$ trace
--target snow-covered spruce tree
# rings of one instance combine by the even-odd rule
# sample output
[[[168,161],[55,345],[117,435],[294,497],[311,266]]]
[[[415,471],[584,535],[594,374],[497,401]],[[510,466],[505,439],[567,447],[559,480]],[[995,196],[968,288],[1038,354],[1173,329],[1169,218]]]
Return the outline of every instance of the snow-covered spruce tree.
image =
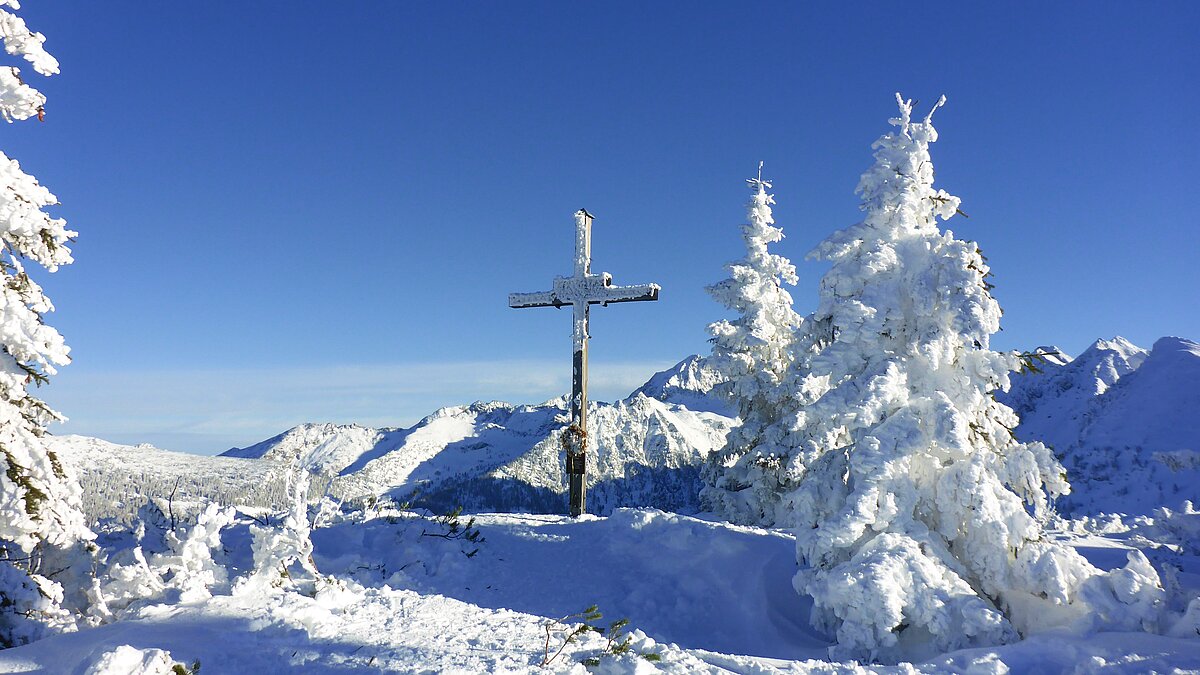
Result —
[[[54,309],[40,287],[27,275],[24,265],[30,260],[52,271],[73,261],[67,243],[75,233],[66,229],[64,220],[50,217],[43,209],[56,204],[57,198],[0,151],[0,236],[5,248],[0,263],[0,647],[34,640],[48,630],[62,630],[75,624],[71,614],[61,608],[64,587],[46,575],[56,572],[60,581],[71,573],[63,568],[64,555],[92,537],[81,512],[79,488],[43,440],[46,424],[62,418],[26,389],[31,383],[40,384],[70,359],[61,334],[42,322],[42,314]],[[17,0],[0,0],[0,32],[7,54],[24,58],[36,72],[47,76],[58,72],[58,62],[43,49],[44,36],[29,30],[22,19],[3,8],[19,9]],[[45,97],[22,81],[17,67],[0,67],[0,114],[8,122],[42,116]],[[70,594],[84,590],[68,587]]]
[[[989,269],[977,246],[940,230],[937,222],[958,212],[959,199],[935,188],[928,147],[938,137],[929,116],[913,122],[912,103],[897,96],[901,114],[890,122],[897,128],[874,143],[875,164],[860,179],[864,221],[830,236],[809,255],[833,263],[822,281],[814,322],[828,322],[832,340],[811,362],[806,380],[824,383],[824,395],[798,411],[793,437],[806,472],[790,499],[794,507],[800,570],[793,581],[797,591],[814,599],[813,624],[836,635],[835,657],[893,661],[963,647],[1004,643],[1032,630],[1090,620],[1110,623],[1118,615],[1135,625],[1153,623],[1162,591],[1153,570],[1138,553],[1127,568],[1104,576],[1072,549],[1045,538],[1039,518],[1048,512],[1048,498],[1069,491],[1064,471],[1044,444],[1018,442],[1010,431],[1019,422],[1013,412],[993,399],[990,392],[1008,386],[1009,373],[1020,366],[1020,355],[990,351],[988,338],[998,330],[1001,310],[989,292]]]
[[[768,252],[768,245],[784,238],[782,230],[775,226],[771,207],[775,199],[766,191],[772,184],[761,179],[761,163],[759,177],[746,181],[754,193],[747,206],[749,222],[741,227],[747,251],[745,257],[725,265],[731,276],[707,288],[716,302],[737,313],[736,319],[719,321],[709,326],[713,348],[707,363],[725,379],[715,390],[736,408],[742,424],[731,431],[723,449],[714,455],[704,470],[705,484],[700,496],[705,507],[736,523],[770,526],[775,523],[776,509],[789,458],[773,430],[790,406],[782,383],[793,361],[797,332],[803,321],[793,308],[792,298],[782,284],[796,284],[795,268],[785,257]]]

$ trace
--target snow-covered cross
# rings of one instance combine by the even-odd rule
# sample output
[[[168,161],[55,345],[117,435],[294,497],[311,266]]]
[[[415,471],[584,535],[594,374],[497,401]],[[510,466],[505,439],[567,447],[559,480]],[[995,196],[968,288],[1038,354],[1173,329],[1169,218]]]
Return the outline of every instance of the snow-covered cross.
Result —
[[[514,293],[509,295],[509,306],[513,308],[542,307],[552,306],[558,308],[569,305],[573,307],[573,367],[572,392],[570,400],[571,426],[564,432],[563,443],[566,453],[566,465],[569,481],[570,514],[576,517],[584,513],[586,505],[585,482],[587,434],[587,346],[589,335],[589,306],[593,304],[606,305],[610,303],[658,300],[660,288],[656,283],[631,286],[612,286],[610,273],[592,274],[590,269],[591,259],[591,228],[593,216],[582,208],[575,214],[576,236],[575,245],[574,274],[568,277],[558,276],[553,281],[552,290],[533,293]]]

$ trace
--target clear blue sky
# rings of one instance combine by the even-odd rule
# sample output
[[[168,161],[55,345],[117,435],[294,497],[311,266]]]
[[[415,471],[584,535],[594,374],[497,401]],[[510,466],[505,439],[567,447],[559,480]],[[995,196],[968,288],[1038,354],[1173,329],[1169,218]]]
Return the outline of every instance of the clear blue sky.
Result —
[[[927,106],[944,92],[950,103],[935,116],[942,138],[933,149],[939,186],[962,197],[970,219],[949,224],[961,236],[979,241],[992,263],[1005,318],[998,349],[1056,344],[1076,354],[1096,338],[1120,334],[1147,348],[1162,334],[1200,337],[1196,164],[1200,160],[1199,3],[779,3],[29,2],[20,11],[62,63],[63,74],[47,80],[27,71],[49,97],[47,121],[5,125],[2,148],[61,197],[58,213],[80,232],[75,265],[39,278],[59,308],[48,320],[65,334],[76,361],[40,393],[73,420],[58,430],[207,453],[248,444],[307,420],[407,425],[438,407],[481,399],[541,401],[569,387],[569,320],[566,311],[507,309],[507,292],[541,290],[570,267],[572,212],[583,205],[596,215],[593,267],[624,283],[660,282],[662,300],[593,311],[593,381],[599,398],[621,396],[656,369],[708,348],[704,326],[722,315],[703,290],[739,252],[746,184],[761,159],[775,185],[777,219],[789,237],[776,249],[800,265],[797,310],[812,310],[821,269],[802,258],[822,237],[859,219],[854,188],[900,91]]]

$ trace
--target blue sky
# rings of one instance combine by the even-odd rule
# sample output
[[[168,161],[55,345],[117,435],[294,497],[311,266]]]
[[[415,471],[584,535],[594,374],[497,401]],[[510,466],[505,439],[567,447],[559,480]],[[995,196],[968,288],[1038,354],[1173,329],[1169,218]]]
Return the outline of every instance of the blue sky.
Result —
[[[566,311],[507,309],[507,292],[541,290],[570,268],[572,212],[584,205],[596,216],[592,267],[623,283],[660,282],[661,301],[615,306],[593,312],[592,371],[596,397],[620,397],[655,370],[708,348],[704,326],[722,315],[703,290],[740,251],[738,228],[758,161],[775,184],[776,218],[789,237],[776,248],[800,266],[796,309],[811,311],[822,269],[802,258],[821,238],[859,218],[854,188],[900,91],[927,106],[944,92],[950,101],[935,117],[942,138],[933,148],[939,186],[963,198],[969,219],[949,222],[958,235],[978,241],[990,259],[1006,321],[993,346],[1004,349],[1056,344],[1076,354],[1096,338],[1120,334],[1147,348],[1162,334],[1200,338],[1200,236],[1193,196],[1200,145],[1196,3],[774,3],[30,2],[20,12],[62,63],[63,75],[37,82],[49,98],[47,121],[6,125],[2,148],[60,196],[59,214],[80,232],[75,265],[40,278],[58,308],[48,320],[66,335],[76,361],[40,393],[73,420],[57,430],[199,452],[250,444],[306,420],[405,426],[440,406],[494,398],[534,403],[569,387],[570,326]]]

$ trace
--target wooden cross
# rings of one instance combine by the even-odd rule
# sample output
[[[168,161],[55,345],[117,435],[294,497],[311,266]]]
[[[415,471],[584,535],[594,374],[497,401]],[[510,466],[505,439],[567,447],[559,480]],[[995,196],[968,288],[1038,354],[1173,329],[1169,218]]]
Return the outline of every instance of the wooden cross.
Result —
[[[509,306],[513,308],[573,306],[573,372],[570,404],[571,424],[563,435],[563,445],[566,451],[566,467],[569,480],[570,515],[577,516],[583,514],[586,506],[585,482],[587,437],[587,390],[588,370],[587,345],[589,336],[589,306],[593,304],[607,305],[611,303],[658,300],[660,288],[656,283],[631,286],[612,286],[610,273],[592,274],[590,270],[591,256],[591,228],[593,216],[583,208],[574,214],[576,228],[574,272],[570,277],[556,276],[551,291],[532,293],[514,293],[509,295]]]

